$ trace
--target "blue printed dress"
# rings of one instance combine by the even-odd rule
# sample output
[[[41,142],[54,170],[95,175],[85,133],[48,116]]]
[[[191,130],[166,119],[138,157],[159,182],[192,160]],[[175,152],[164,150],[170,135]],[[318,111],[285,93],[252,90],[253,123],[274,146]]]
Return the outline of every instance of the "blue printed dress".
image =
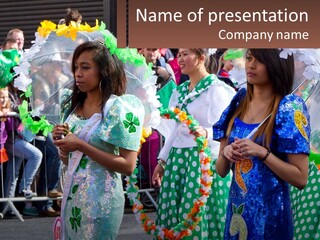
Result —
[[[115,239],[118,233],[123,216],[124,210],[124,195],[121,176],[119,173],[111,171],[104,167],[87,156],[83,155],[78,166],[70,179],[71,183],[70,191],[67,193],[67,199],[64,210],[64,240],[93,239]],[[105,116],[90,137],[89,144],[103,151],[118,155],[120,148],[137,151],[140,145],[140,141],[144,112],[142,104],[136,97],[129,95],[125,95],[108,101],[107,104],[111,105],[108,112],[103,113]],[[71,131],[77,136],[88,120],[79,118],[76,114],[72,114],[68,121]],[[71,157],[69,161],[73,161]]]
[[[228,201],[224,239],[241,239],[288,240],[293,239],[293,222],[290,198],[290,191],[289,184],[278,177],[262,162],[256,156],[237,163],[232,166],[233,176]],[[309,117],[306,106],[301,98],[294,95],[287,95],[280,103],[276,117],[271,146],[271,152],[284,161],[288,161],[287,154],[309,153],[309,142],[310,128],[308,124]],[[220,139],[224,137],[228,122],[233,112],[245,94],[245,89],[239,91],[218,122],[213,126],[214,136],[215,139]],[[228,140],[229,144],[233,142],[235,138],[245,138],[259,124],[248,124],[236,118],[230,135]]]

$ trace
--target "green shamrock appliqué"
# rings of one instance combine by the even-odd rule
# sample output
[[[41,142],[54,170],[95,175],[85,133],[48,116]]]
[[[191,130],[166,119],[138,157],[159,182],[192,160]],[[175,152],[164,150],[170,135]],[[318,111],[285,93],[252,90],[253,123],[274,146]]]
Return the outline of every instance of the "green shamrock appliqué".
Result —
[[[126,120],[123,121],[124,126],[127,130],[128,128],[129,133],[133,133],[136,132],[136,126],[140,126],[140,124],[139,120],[137,116],[134,116],[132,112],[128,112],[130,113],[126,113]]]
[[[75,194],[79,187],[79,185],[74,185],[72,188],[72,194]]]
[[[69,218],[70,224],[71,222],[72,229],[74,229],[76,233],[78,229],[78,226],[80,229],[81,225],[81,220],[82,218],[81,213],[81,209],[76,207],[73,207],[72,210],[72,217]]]
[[[76,170],[77,173],[80,168],[85,169],[86,169],[86,167],[89,161],[88,159],[83,157],[80,161],[78,166]]]

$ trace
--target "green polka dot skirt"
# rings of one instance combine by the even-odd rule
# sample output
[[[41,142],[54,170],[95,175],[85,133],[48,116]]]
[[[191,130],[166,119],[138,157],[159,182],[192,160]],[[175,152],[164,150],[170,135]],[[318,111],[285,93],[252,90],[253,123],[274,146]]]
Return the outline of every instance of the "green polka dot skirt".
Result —
[[[168,158],[163,178],[159,196],[157,220],[157,224],[170,229],[186,219],[192,208],[194,202],[199,198],[200,178],[201,176],[199,156],[196,146],[190,148],[172,148]],[[224,228],[225,224],[225,215],[229,189],[231,181],[230,180],[230,176],[223,178],[219,177],[214,168],[216,159],[212,159],[213,180],[212,187],[212,191],[208,198],[206,206],[203,210],[202,220],[194,230],[193,229],[192,235],[183,239],[191,239],[195,240],[199,239],[212,239],[216,240],[223,239]]]
[[[315,240],[320,239],[320,172],[317,168],[314,163],[309,163],[309,174],[307,186],[303,190],[299,190],[295,187],[291,187],[291,198],[293,213],[295,230],[294,231],[294,240]]]

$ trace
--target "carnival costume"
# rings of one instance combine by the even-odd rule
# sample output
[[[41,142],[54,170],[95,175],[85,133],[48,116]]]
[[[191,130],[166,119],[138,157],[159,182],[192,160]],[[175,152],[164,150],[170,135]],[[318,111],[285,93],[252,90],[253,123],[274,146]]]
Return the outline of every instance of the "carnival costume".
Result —
[[[268,239],[276,240],[293,239],[293,223],[291,206],[290,201],[290,191],[289,184],[277,176],[262,162],[256,157],[238,162],[232,166],[233,176],[229,196],[226,219],[226,226],[224,234],[224,239]],[[270,151],[279,158],[288,162],[287,154],[309,154],[309,139],[310,133],[309,116],[306,105],[302,99],[295,95],[291,94],[284,97],[280,103],[275,120],[275,126],[273,132]],[[247,92],[245,89],[241,89],[234,98],[229,107],[225,110],[220,119],[213,127],[213,131],[214,139],[220,139],[226,137],[226,130],[231,117],[234,111]],[[227,143],[231,144],[235,138],[244,138],[248,136],[252,130],[260,124],[248,124],[236,118]],[[256,140],[259,144],[261,140]]]
[[[76,151],[70,154],[67,176],[65,183],[62,208],[63,230],[64,239],[115,239],[118,233],[123,216],[124,206],[124,195],[121,174],[109,170],[87,156],[83,155],[80,151]],[[138,151],[140,144],[140,139],[142,131],[142,125],[144,118],[144,110],[143,106],[138,98],[132,95],[124,95],[119,97],[112,95],[106,104],[103,110],[104,115],[101,120],[101,113],[96,113],[89,119],[83,119],[73,112],[69,116],[66,122],[68,123],[72,132],[83,140],[103,151],[113,154],[119,154],[119,148],[123,148],[129,150]]]
[[[213,173],[213,177],[212,192],[208,198],[206,207],[201,213],[202,219],[192,232],[192,235],[183,239],[223,239],[224,218],[227,200],[228,184],[231,181],[227,178],[223,179],[218,176],[215,171],[215,164],[220,143],[212,141],[212,125],[219,119],[220,115],[229,103],[235,93],[233,89],[222,82],[214,75],[209,75],[201,80],[189,94],[188,90],[189,80],[178,86],[171,96],[169,107],[176,107],[185,112],[191,115],[198,121],[200,126],[204,127],[208,133],[209,144],[212,151],[212,157],[211,166]],[[166,164],[159,196],[157,225],[164,226],[168,228],[174,227],[184,219],[186,219],[194,202],[199,196],[201,170],[197,145],[186,124],[179,124],[171,120],[162,120],[162,124],[158,127],[159,131],[166,137],[165,143],[159,155],[160,159],[166,160]]]

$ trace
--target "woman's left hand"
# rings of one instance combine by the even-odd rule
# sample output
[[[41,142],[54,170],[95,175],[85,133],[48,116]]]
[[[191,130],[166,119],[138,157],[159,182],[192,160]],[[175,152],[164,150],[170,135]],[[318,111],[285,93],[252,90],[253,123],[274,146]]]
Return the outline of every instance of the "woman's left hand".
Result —
[[[78,150],[80,150],[80,147],[82,140],[77,137],[76,135],[68,133],[70,134],[67,135],[63,138],[58,140],[54,140],[54,143],[61,151],[66,152],[72,152]]]
[[[262,146],[258,144],[247,138],[240,139],[236,138],[234,142],[234,144],[238,146],[243,157],[245,158],[249,158],[255,156],[261,158],[265,155],[262,154],[265,154],[265,148]]]
[[[197,129],[195,130],[192,132],[191,132],[194,136],[198,137],[203,136],[206,138],[207,138],[207,130],[200,126],[196,126],[195,128]]]

